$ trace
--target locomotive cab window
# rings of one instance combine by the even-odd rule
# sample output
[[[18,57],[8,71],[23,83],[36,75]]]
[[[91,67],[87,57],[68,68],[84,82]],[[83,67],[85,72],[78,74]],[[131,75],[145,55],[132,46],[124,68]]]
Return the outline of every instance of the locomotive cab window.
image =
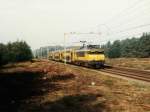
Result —
[[[93,51],[95,52],[90,51],[86,53],[91,54],[104,54],[104,51]]]
[[[84,57],[85,56],[85,52],[81,51],[76,53],[78,57]]]

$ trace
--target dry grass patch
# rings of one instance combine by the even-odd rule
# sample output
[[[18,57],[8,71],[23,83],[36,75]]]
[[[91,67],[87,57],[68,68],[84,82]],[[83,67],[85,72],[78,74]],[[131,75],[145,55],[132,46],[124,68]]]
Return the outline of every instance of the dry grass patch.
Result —
[[[110,65],[117,66],[127,67],[131,68],[135,68],[145,70],[150,70],[150,58],[117,58],[115,59],[106,59],[106,63]]]
[[[21,95],[19,100],[14,100],[13,94],[10,98],[10,102],[13,98],[13,104],[10,103],[10,108],[16,104],[15,109],[22,112],[31,112],[35,111],[42,112],[146,112],[150,111],[149,104],[150,106],[150,86],[141,85],[140,83],[133,83],[122,79],[110,77],[103,74],[86,69],[69,65],[64,66],[64,64],[50,61],[43,60],[41,61],[37,61],[17,64],[15,67],[5,68],[1,71],[4,76],[9,73],[13,73],[12,77],[13,76],[17,76],[14,74],[18,72],[27,73],[34,73],[34,75],[30,74],[19,74],[22,79],[19,83],[20,78],[13,77],[9,80],[9,74],[8,77],[3,79],[8,80],[8,82],[13,82],[9,84],[17,84],[17,88],[19,89],[27,86],[31,88],[24,91],[19,91],[19,95],[20,94],[24,94],[29,93],[33,90],[41,93],[40,94],[35,92],[34,94],[29,94],[23,99]],[[3,94],[4,99],[6,99],[11,91],[15,90],[16,94],[18,91],[14,89],[10,89],[9,91],[5,91],[6,95]],[[2,89],[6,83],[1,83],[0,89]],[[25,82],[20,85],[21,81]],[[27,82],[29,77],[30,81]],[[5,105],[6,107],[9,105]]]

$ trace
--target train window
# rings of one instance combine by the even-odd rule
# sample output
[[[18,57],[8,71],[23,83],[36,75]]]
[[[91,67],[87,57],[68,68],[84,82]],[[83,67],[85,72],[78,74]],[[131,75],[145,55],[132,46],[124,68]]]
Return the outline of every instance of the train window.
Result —
[[[102,52],[98,51],[94,51],[94,52],[89,51],[88,54],[104,54],[104,51],[100,51]]]
[[[88,45],[87,48],[92,49],[96,49],[94,48],[99,49],[100,47],[100,45]]]
[[[81,51],[76,53],[78,57],[84,57],[85,56],[85,52]]]
[[[59,56],[55,56],[56,59],[59,59]]]

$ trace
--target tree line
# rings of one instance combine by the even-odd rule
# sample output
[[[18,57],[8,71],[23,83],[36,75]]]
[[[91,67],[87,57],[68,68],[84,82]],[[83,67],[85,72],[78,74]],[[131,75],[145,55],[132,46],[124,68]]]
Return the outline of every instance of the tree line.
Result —
[[[40,47],[40,48],[33,51],[34,57],[37,58],[47,58],[49,52],[58,50],[62,50],[65,49],[61,46],[57,45],[55,46],[50,46]]]
[[[32,57],[32,52],[30,46],[24,41],[18,41],[14,42],[10,42],[6,44],[0,43],[0,66],[5,64],[9,63],[24,61],[31,60],[33,56]]]
[[[143,34],[140,38],[136,38],[134,37],[130,39],[121,40],[117,40],[113,42],[108,42],[104,45],[102,45],[102,49],[103,47],[105,51],[105,55],[110,58],[118,58],[122,57],[133,58],[149,58],[150,56],[150,33],[143,33]]]

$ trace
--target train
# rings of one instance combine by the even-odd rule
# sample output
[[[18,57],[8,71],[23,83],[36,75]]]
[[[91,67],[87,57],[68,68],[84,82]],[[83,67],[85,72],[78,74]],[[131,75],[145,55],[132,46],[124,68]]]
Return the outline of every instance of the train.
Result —
[[[85,48],[85,46],[78,48],[71,48],[63,50],[58,50],[49,52],[48,55],[49,60],[57,61],[60,62],[64,62],[73,64],[81,66],[91,67],[98,68],[104,67],[105,59],[104,50],[100,48],[95,45],[90,45],[86,46]]]

